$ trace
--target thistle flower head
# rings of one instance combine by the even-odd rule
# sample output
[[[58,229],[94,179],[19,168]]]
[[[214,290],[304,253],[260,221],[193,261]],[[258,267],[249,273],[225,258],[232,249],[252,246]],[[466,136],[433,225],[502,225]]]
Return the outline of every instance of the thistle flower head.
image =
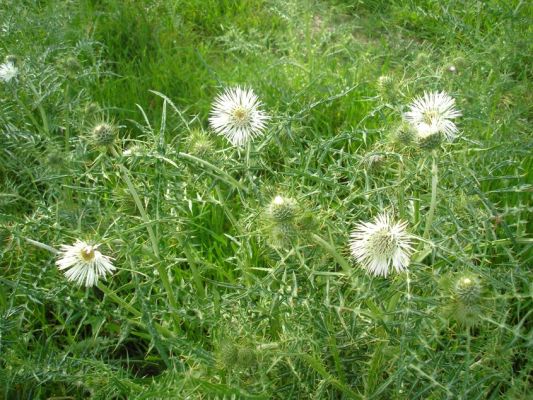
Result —
[[[462,115],[455,107],[455,99],[444,92],[435,92],[429,93],[425,92],[423,96],[417,98],[411,103],[409,111],[404,114],[404,118],[412,125],[420,139],[425,139],[436,134],[442,134],[450,141],[454,139],[458,130],[455,124],[452,120]]]
[[[100,122],[93,126],[90,133],[93,142],[96,146],[107,147],[112,145],[115,141],[117,136],[118,130],[117,126],[112,123],[103,121],[105,122]]]
[[[64,271],[67,280],[75,282],[79,286],[91,287],[97,284],[99,278],[105,279],[106,275],[111,273],[116,270],[111,261],[111,258],[102,254],[98,249],[99,245],[91,245],[83,241],[78,240],[72,245],[62,245],[60,251],[58,260],[55,262],[59,270]]]
[[[18,69],[13,61],[7,61],[0,65],[0,81],[7,83],[14,79],[18,74]]]
[[[350,249],[353,256],[361,265],[368,272],[376,276],[381,276],[386,277],[389,273],[391,267],[397,272],[401,272],[408,267],[413,249],[411,245],[412,237],[406,230],[407,222],[393,222],[387,214],[381,214],[376,217],[373,222],[364,222],[357,224],[351,235],[350,244]]]
[[[234,146],[241,146],[262,133],[266,127],[266,123],[269,118],[261,109],[262,104],[251,89],[237,87],[228,89],[216,97],[213,103],[211,114],[209,121],[212,128],[217,134],[225,136]]]

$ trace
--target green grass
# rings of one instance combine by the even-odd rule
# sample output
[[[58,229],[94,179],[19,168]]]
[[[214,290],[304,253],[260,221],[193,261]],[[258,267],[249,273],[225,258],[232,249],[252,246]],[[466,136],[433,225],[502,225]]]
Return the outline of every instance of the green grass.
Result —
[[[525,399],[532,390],[532,192],[532,6],[521,0],[473,2],[446,1],[248,0],[77,0],[6,0],[0,4],[0,57],[16,54],[20,71],[17,81],[0,86],[0,399],[172,399],[177,398],[352,399]],[[409,222],[409,232],[429,240],[419,241],[408,272],[384,278],[371,277],[349,256],[348,235],[358,221],[366,221],[384,210]],[[400,146],[393,139],[407,105],[418,95],[435,89],[450,92],[462,112],[459,138],[433,151]],[[209,131],[207,119],[213,98],[224,86],[252,86],[272,118],[266,134],[241,151]],[[56,248],[79,239],[102,243],[101,252],[114,257],[118,272],[96,288],[77,288],[56,269],[54,254],[29,242],[28,238]],[[268,206],[277,194],[295,199],[299,207],[296,229],[287,241],[268,217]],[[452,287],[464,276],[478,280],[483,289],[468,324],[460,323],[464,313]],[[102,119],[121,125],[113,149],[94,146],[90,131]],[[377,82],[384,75],[392,77],[392,86],[383,90]],[[379,165],[369,165],[370,156],[383,155]],[[428,219],[434,194],[434,219]],[[438,181],[431,169],[435,159]],[[134,157],[121,155],[128,148]]]

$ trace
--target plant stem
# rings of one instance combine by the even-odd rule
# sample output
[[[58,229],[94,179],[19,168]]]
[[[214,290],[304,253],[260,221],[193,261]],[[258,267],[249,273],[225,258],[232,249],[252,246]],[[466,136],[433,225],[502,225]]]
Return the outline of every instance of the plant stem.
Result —
[[[37,107],[41,116],[43,129],[49,138],[50,136],[50,132],[49,128],[48,119],[46,115],[46,111],[44,109],[40,100],[37,103]],[[28,79],[28,85],[32,91],[35,96],[39,99],[40,96],[39,93],[33,84]]]
[[[59,252],[60,251],[50,246],[40,242],[34,240],[29,238],[24,238],[25,241],[29,243],[36,247],[46,250],[54,254],[58,254]]]
[[[403,176],[404,166],[402,160],[400,160],[398,167],[397,185],[398,197],[398,203],[399,211],[401,219],[405,219],[406,217],[405,206],[404,191],[404,187],[402,186]]]
[[[350,265],[344,257],[340,254],[338,252],[333,245],[322,238],[316,234],[312,234],[313,240],[332,255],[338,263],[343,269],[347,276],[350,276],[352,273],[352,269]]]
[[[438,174],[438,163],[437,156],[435,152],[433,152],[432,157],[432,176],[431,197],[430,208],[426,220],[425,229],[423,235],[423,239],[428,239],[433,221],[436,207],[437,199]]]

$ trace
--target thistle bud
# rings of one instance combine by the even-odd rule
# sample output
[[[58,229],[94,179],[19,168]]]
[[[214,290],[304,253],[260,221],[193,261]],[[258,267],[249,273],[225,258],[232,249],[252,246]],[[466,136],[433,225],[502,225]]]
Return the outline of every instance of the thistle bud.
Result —
[[[415,142],[416,138],[416,134],[414,130],[410,124],[406,123],[402,123],[394,130],[392,134],[392,139],[391,137],[393,143],[398,144],[405,147],[411,145]]]
[[[209,156],[213,153],[214,149],[213,143],[209,137],[204,131],[200,130],[194,130],[191,134],[187,142],[187,149],[190,154],[201,158],[205,158]]]
[[[5,58],[5,62],[7,63],[14,64],[12,65],[17,66],[18,62],[18,57],[15,55],[7,55]]]
[[[220,365],[228,369],[244,369],[252,367],[256,364],[258,358],[256,349],[248,344],[238,344],[228,340],[221,343],[218,353],[218,360]]]
[[[117,126],[111,123],[106,122],[102,122],[97,124],[92,128],[91,133],[91,137],[95,145],[101,147],[108,147],[114,144],[117,137],[118,131]]]
[[[257,358],[257,353],[255,349],[249,346],[242,346],[238,349],[237,358],[237,365],[242,368],[248,368],[252,367],[256,364]]]
[[[459,301],[467,305],[471,305],[476,304],[479,302],[481,294],[481,286],[479,281],[477,278],[470,276],[463,276],[456,281],[453,289],[455,298]]]
[[[380,154],[370,154],[366,155],[363,162],[366,167],[369,171],[374,171],[374,172],[378,170],[383,166],[386,159],[384,155]]]
[[[479,320],[482,313],[482,306],[483,302],[482,293],[482,286],[478,277],[470,274],[463,274],[459,276],[447,275],[441,279],[440,286],[446,293],[445,299],[446,303],[444,307],[445,316],[455,321],[460,325],[468,327],[476,324]]]
[[[432,150],[438,148],[443,143],[444,139],[445,139],[443,134],[439,132],[424,136],[419,136],[417,142],[419,148],[421,149],[428,150]]]
[[[239,356],[239,350],[237,346],[233,343],[229,341],[224,341],[221,345],[218,354],[218,360],[220,364],[229,369],[231,369],[237,365]]]
[[[100,106],[95,102],[90,102],[86,104],[84,110],[83,110],[86,115],[91,116],[101,111],[100,108]]]
[[[291,198],[287,198],[277,195],[271,202],[268,208],[268,215],[273,221],[277,223],[284,224],[291,223],[298,214],[298,206],[295,200]]]
[[[398,87],[397,83],[394,78],[388,75],[383,75],[378,78],[376,85],[377,90],[379,94],[384,101],[391,102],[395,102],[398,94],[397,86]]]
[[[74,75],[78,73],[82,68],[81,64],[77,58],[73,56],[70,56],[63,60],[63,66],[67,73],[71,75]]]
[[[383,75],[378,78],[377,83],[376,82],[378,92],[383,96],[389,94],[394,91],[394,80],[391,76],[387,75]]]

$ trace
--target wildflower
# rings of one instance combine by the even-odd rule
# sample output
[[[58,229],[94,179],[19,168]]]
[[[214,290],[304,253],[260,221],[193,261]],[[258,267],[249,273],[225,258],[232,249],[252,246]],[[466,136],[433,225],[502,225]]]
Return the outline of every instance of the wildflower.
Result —
[[[110,274],[117,269],[112,263],[110,257],[104,255],[97,249],[100,245],[90,245],[82,241],[78,240],[72,245],[61,245],[60,258],[55,262],[60,270],[64,271],[67,280],[75,282],[79,286],[85,285],[87,287],[91,287],[97,284],[99,278],[105,279],[106,274]]]
[[[18,69],[12,61],[7,61],[0,65],[0,80],[5,82],[6,83],[10,82],[13,79],[18,75]]]
[[[350,247],[353,257],[370,273],[374,275],[386,277],[392,265],[396,272],[400,272],[404,270],[408,267],[413,249],[411,245],[412,236],[406,231],[407,222],[393,222],[387,214],[381,214],[376,217],[373,222],[365,222],[359,223],[351,234]]]
[[[216,133],[224,136],[235,146],[241,146],[262,133],[266,126],[266,122],[270,117],[260,110],[262,104],[251,89],[244,89],[240,87],[235,88],[227,89],[215,98],[209,121],[211,126]]]
[[[455,108],[455,99],[444,92],[435,92],[429,93],[425,92],[423,97],[416,98],[410,106],[410,110],[404,114],[405,119],[412,125],[420,139],[425,139],[436,134],[444,134],[448,140],[453,140],[458,130],[455,124],[452,120],[460,116],[462,113]]]

